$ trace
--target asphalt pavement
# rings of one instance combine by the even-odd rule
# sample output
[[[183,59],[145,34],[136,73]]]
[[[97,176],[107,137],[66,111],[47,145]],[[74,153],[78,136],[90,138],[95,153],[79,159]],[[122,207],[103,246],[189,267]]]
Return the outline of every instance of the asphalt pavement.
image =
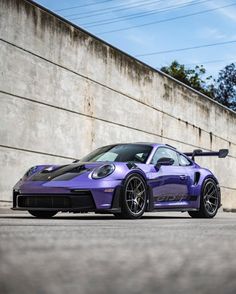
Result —
[[[0,294],[51,294],[72,293],[87,294],[120,293],[124,294],[135,293],[167,293],[194,293],[236,293],[236,213],[228,213],[220,212],[215,219],[190,219],[186,213],[149,213],[139,220],[120,220],[108,215],[82,214],[60,214],[52,219],[36,219],[25,213],[10,214],[6,213],[0,214]]]

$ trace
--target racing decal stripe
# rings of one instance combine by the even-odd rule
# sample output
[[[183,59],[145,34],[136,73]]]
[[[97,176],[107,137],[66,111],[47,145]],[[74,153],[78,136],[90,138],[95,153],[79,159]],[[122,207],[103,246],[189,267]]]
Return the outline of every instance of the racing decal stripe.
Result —
[[[164,202],[181,201],[196,201],[198,197],[199,196],[191,195],[165,195],[159,196],[161,195],[155,195],[157,196],[153,196],[154,200],[155,201],[160,202]]]

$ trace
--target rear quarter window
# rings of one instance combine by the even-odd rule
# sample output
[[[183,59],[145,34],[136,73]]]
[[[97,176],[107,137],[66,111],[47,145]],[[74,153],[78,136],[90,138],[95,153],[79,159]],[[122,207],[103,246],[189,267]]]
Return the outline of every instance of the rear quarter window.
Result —
[[[184,156],[180,154],[179,155],[179,162],[180,166],[188,166],[192,164],[190,160],[189,160]]]

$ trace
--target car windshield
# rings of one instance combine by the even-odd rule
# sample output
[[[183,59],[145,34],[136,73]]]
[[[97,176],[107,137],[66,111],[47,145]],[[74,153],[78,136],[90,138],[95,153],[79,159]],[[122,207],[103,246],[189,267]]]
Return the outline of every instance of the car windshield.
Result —
[[[98,149],[89,154],[80,160],[83,162],[110,161],[108,162],[130,162],[145,163],[147,160],[150,153],[152,149],[152,147],[148,145],[134,144],[122,144],[120,145],[106,146]]]

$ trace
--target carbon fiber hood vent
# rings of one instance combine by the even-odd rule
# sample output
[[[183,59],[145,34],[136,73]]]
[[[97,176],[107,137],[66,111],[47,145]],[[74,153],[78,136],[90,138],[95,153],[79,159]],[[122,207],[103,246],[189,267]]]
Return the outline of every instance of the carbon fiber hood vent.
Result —
[[[91,170],[91,168],[86,168],[84,164],[70,164],[72,165],[61,166],[54,169],[47,168],[38,173],[34,175],[30,178],[30,181],[41,181],[45,182],[48,181],[65,181],[70,180],[86,172],[87,171]]]

